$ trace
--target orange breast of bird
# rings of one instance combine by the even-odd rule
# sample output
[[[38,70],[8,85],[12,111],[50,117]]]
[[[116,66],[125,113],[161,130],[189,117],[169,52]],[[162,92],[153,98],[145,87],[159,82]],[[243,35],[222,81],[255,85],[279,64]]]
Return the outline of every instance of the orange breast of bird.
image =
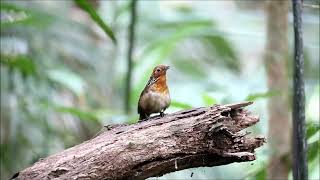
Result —
[[[169,91],[166,81],[166,78],[164,77],[160,77],[158,81],[152,85],[151,84],[150,90],[161,94],[166,95],[170,92]]]

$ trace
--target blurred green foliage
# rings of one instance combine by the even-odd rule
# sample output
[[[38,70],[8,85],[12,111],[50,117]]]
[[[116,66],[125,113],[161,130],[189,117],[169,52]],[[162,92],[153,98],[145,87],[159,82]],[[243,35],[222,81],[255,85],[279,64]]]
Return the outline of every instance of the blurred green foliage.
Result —
[[[1,179],[6,179],[15,173],[42,158],[72,146],[90,138],[98,132],[103,125],[114,123],[133,123],[137,122],[136,104],[140,94],[146,83],[154,66],[161,63],[171,65],[168,78],[172,102],[167,112],[201,106],[208,106],[219,103],[230,103],[244,100],[255,101],[252,111],[261,116],[261,122],[254,127],[254,132],[266,135],[267,119],[266,103],[268,98],[285,94],[289,92],[268,92],[266,86],[266,78],[262,62],[264,43],[263,29],[265,25],[261,11],[244,10],[237,6],[226,12],[231,6],[218,1],[214,2],[191,2],[143,1],[138,5],[137,29],[134,58],[134,71],[131,107],[136,110],[127,115],[122,111],[124,93],[126,38],[130,6],[130,1],[100,1],[100,6],[97,10],[84,0],[66,1],[38,1],[1,1],[1,142],[0,149]],[[311,11],[306,18],[309,23],[305,25],[306,76],[307,114],[308,124],[307,129],[309,149],[308,155],[310,178],[319,178],[319,132],[319,105],[319,20],[313,21],[318,12]],[[252,163],[233,164],[214,168],[201,168],[186,170],[166,175],[158,179],[207,179],[211,178],[226,179],[241,177],[248,179],[265,179],[267,162],[270,150],[265,147],[257,152],[258,159]],[[189,177],[192,171],[194,177]]]
[[[258,99],[262,99],[274,96],[279,96],[280,94],[280,92],[272,91],[267,91],[269,92],[261,93],[257,93],[249,94],[246,98],[247,101],[254,101]]]
[[[110,27],[106,24],[104,22],[100,16],[99,16],[97,12],[87,1],[88,0],[74,0],[75,3],[90,15],[90,16],[104,31],[112,40],[115,44],[116,43],[116,39],[113,32]]]

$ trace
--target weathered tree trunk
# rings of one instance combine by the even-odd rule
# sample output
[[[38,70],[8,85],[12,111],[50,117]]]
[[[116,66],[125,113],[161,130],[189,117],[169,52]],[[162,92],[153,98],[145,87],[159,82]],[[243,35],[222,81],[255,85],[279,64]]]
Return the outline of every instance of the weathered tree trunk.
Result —
[[[250,102],[229,105],[215,105],[211,107],[197,108],[178,112],[161,117],[154,117],[146,121],[131,125],[120,125],[107,128],[94,138],[76,146],[41,160],[30,167],[18,173],[16,179],[51,179],[55,178],[62,179],[143,179],[154,176],[159,176],[171,172],[188,168],[207,166],[215,166],[238,162],[250,161],[255,160],[254,150],[265,142],[264,137],[246,137],[247,133],[240,131],[258,122],[259,118],[251,115],[242,108],[252,103]]]
[[[279,95],[270,98],[269,103],[269,128],[268,139],[270,139],[270,148],[272,151],[272,155],[269,163],[268,172],[268,179],[287,179],[289,171],[289,159],[287,155],[290,151],[290,137],[291,127],[289,121],[288,94],[288,81],[286,64],[288,57],[288,16],[288,1],[267,1],[267,40],[265,62],[268,79],[268,83],[269,91],[273,91],[279,93]]]

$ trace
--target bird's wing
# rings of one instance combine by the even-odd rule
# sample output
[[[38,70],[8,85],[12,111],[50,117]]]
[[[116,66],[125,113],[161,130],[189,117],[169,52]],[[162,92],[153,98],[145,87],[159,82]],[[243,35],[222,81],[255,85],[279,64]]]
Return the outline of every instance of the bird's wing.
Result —
[[[141,92],[138,103],[138,109],[137,107],[138,114],[141,114],[143,110],[142,109],[141,105],[139,104],[142,102],[140,102],[143,95],[152,82],[153,80],[152,81],[152,76],[151,76],[142,92]]]
[[[140,96],[138,103],[138,109],[137,107],[138,114],[140,114],[144,111],[143,110],[141,106],[141,101],[140,103],[142,96],[143,95],[145,90],[143,90]]]
[[[142,111],[140,110],[142,110],[139,102],[138,104],[138,109],[137,107],[138,114],[141,114]]]
[[[142,111],[140,104],[140,101],[142,96],[152,84],[153,84],[160,78],[156,78],[152,76],[151,75],[145,87],[140,95],[139,101],[138,104],[138,108],[137,108],[139,115]]]

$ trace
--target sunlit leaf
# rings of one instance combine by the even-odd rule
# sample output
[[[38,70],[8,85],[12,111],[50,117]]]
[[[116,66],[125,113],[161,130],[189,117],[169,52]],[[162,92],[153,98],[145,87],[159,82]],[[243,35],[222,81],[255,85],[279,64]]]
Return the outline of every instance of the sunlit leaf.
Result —
[[[86,1],[88,0],[74,0],[77,5],[89,14],[93,21],[95,21],[104,31],[112,40],[116,45],[116,39],[113,32],[110,27],[106,24],[98,14],[94,8]]]
[[[310,162],[316,158],[318,154],[319,156],[320,152],[320,141],[318,138],[318,140],[310,144],[308,144],[308,161]]]
[[[256,173],[253,177],[255,177],[252,179],[266,179],[267,175],[266,168],[266,166],[262,168],[258,171]]]
[[[206,106],[207,105],[208,106],[209,105],[213,105],[217,103],[217,100],[216,99],[212,97],[207,94],[204,94],[202,97],[203,100]]]
[[[74,107],[67,107],[59,106],[54,109],[57,111],[63,113],[67,113],[78,117],[83,120],[97,120],[97,118],[94,113],[88,112],[89,111],[84,111]]]
[[[0,7],[2,15],[1,20],[1,25],[3,25],[19,21],[23,21],[27,19],[28,17],[28,15],[24,9],[23,11],[23,9],[13,5],[14,4],[3,3],[2,2]]]
[[[49,70],[48,73],[48,78],[60,84],[69,89],[73,92],[78,95],[80,95],[84,93],[85,85],[86,85],[84,80],[78,75],[70,71],[59,69],[57,69],[53,70]]]
[[[170,21],[158,22],[154,23],[154,26],[158,28],[171,28],[173,29],[185,27],[197,27],[201,26],[206,27],[212,27],[214,24],[212,20],[206,20],[198,19],[196,20],[180,20]]]
[[[0,9],[1,9],[2,16],[1,23],[1,29],[7,28],[19,25],[24,26],[28,25],[32,27],[36,27],[41,28],[47,27],[52,21],[54,17],[46,13],[14,5],[14,4],[5,3],[1,3]]]
[[[76,107],[65,106],[56,104],[49,102],[41,102],[41,105],[45,107],[46,108],[51,108],[56,111],[56,112],[69,114],[77,117],[81,119],[82,120],[92,120],[97,121],[98,119],[96,113],[87,110],[83,110]]]
[[[311,137],[319,131],[320,131],[320,124],[316,122],[308,121],[307,124],[307,138],[310,138]]]
[[[258,99],[268,98],[271,97],[279,95],[280,93],[276,91],[267,91],[269,92],[259,93],[253,93],[248,95],[245,100],[248,101],[254,101]]]
[[[192,106],[186,103],[175,101],[171,101],[171,102],[170,106],[173,107],[184,109],[191,109],[192,107]]]
[[[187,14],[192,12],[193,8],[192,10],[192,6],[176,6],[176,8],[175,9],[179,12]]]

